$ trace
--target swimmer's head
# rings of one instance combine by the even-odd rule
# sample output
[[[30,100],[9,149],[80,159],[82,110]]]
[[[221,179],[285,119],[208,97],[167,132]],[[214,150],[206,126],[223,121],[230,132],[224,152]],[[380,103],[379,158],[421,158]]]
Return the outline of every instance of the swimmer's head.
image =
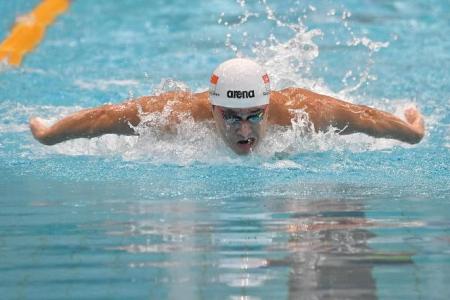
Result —
[[[269,104],[270,88],[270,83],[268,75],[261,66],[252,60],[240,58],[236,58],[225,61],[217,67],[211,76],[209,93],[210,97],[210,101],[212,105],[231,108],[247,108],[265,105]]]
[[[238,154],[248,154],[255,148],[263,137],[265,133],[267,126],[270,89],[269,77],[262,67],[250,60],[237,58],[229,60],[218,66],[211,76],[211,84],[209,92],[213,115],[217,129],[228,146]]]

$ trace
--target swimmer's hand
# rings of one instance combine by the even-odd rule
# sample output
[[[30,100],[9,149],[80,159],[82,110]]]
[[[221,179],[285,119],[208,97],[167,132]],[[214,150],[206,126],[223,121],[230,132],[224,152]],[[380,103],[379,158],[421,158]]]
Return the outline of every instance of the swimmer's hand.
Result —
[[[416,133],[419,138],[418,142],[423,138],[425,130],[424,120],[423,117],[420,112],[416,107],[412,107],[405,109],[404,114],[405,118],[408,123]]]
[[[30,118],[29,123],[30,129],[35,139],[42,143],[42,144],[49,145],[53,145],[54,143],[47,139],[47,133],[48,129],[47,127],[40,118],[32,117],[34,118]]]

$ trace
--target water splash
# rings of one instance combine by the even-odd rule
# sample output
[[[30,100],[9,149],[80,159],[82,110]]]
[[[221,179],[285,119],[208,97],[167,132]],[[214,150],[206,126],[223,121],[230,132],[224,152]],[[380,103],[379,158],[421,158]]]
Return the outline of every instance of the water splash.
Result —
[[[375,139],[364,135],[340,136],[334,128],[330,127],[327,131],[315,133],[314,128],[306,113],[301,110],[293,111],[292,127],[271,127],[260,146],[251,155],[243,157],[237,155],[229,149],[217,133],[213,122],[195,122],[190,115],[183,115],[178,125],[168,128],[168,118],[172,111],[172,105],[176,102],[170,100],[163,111],[141,115],[142,121],[135,129],[139,136],[128,136],[106,135],[98,138],[88,139],[78,139],[69,141],[49,147],[40,144],[32,139],[28,129],[26,116],[30,114],[42,116],[44,121],[48,125],[74,111],[80,107],[18,107],[15,114],[24,117],[22,121],[11,119],[10,122],[20,127],[19,131],[27,134],[30,145],[23,149],[29,155],[36,157],[42,157],[58,154],[78,156],[83,155],[109,157],[120,157],[127,161],[138,161],[143,163],[160,164],[173,164],[183,166],[200,163],[211,165],[221,164],[250,165],[264,163],[266,168],[304,168],[300,163],[294,162],[297,154],[316,153],[331,151],[336,152],[349,151],[358,152],[388,149],[398,145],[404,145],[399,142],[391,140]],[[10,126],[2,128],[4,132],[15,132],[15,128]]]
[[[184,82],[175,80],[171,78],[162,78],[159,84],[153,88],[153,94],[158,95],[168,92],[191,92],[190,87],[185,83]]]
[[[294,37],[285,42],[280,42],[273,34],[266,40],[256,44],[252,51],[256,56],[256,60],[263,65],[270,75],[271,79],[272,88],[279,90],[285,88],[295,86],[301,86],[309,88],[314,88],[321,86],[325,89],[321,82],[313,79],[308,78],[315,58],[319,56],[319,48],[313,41],[313,39],[322,35],[321,30],[312,30],[305,32],[297,32]]]
[[[317,40],[322,40],[325,33],[317,28],[308,28],[306,22],[311,13],[315,16],[320,15],[317,8],[307,3],[297,3],[289,9],[289,13],[300,15],[294,20],[289,20],[285,12],[278,12],[270,6],[267,0],[259,0],[260,6],[256,12],[252,12],[245,1],[238,1],[243,12],[243,16],[238,17],[242,21],[236,23],[222,22],[226,13],[221,13],[218,23],[224,25],[228,31],[225,37],[225,46],[229,49],[238,57],[250,56],[261,64],[267,69],[272,80],[272,86],[275,90],[293,86],[299,86],[335,96],[342,97],[352,101],[351,95],[356,92],[363,86],[378,78],[371,73],[374,63],[373,55],[384,48],[389,47],[390,41],[375,41],[366,36],[360,36],[353,31],[351,24],[352,13],[343,6],[339,9],[331,8],[321,18],[333,18],[333,23],[347,33],[349,38],[346,42],[345,37],[338,38],[334,29],[331,34],[335,36],[337,46],[351,48],[363,46],[366,50],[367,60],[354,70],[350,69],[345,72],[341,80],[343,87],[337,91],[333,91],[325,84],[323,79],[313,75],[316,62],[320,52]],[[273,23],[273,28],[265,39],[253,42],[250,49],[251,55],[247,52],[248,39],[240,40],[240,33],[244,31],[243,36],[247,37],[248,33],[245,29],[245,24],[250,16],[256,18],[262,22],[267,21]],[[286,38],[281,32],[283,30],[290,32],[290,37]]]
[[[389,46],[389,42],[377,42],[370,39],[366,37],[358,38],[352,33],[353,39],[347,43],[347,46],[352,47],[360,46],[361,45],[365,47],[369,50],[368,55],[368,59],[366,65],[363,69],[359,74],[359,76],[353,76],[353,71],[351,70],[347,71],[342,81],[345,87],[337,93],[339,94],[337,95],[346,96],[353,92],[357,91],[363,84],[366,84],[370,81],[378,79],[376,76],[370,74],[371,69],[374,65],[373,54],[379,51],[383,48],[387,48]],[[352,87],[348,81],[350,77],[354,83]]]
[[[293,36],[286,41],[281,41],[275,33],[270,33],[268,37],[261,41],[255,41],[251,47],[251,51],[255,60],[265,67],[271,77],[272,88],[279,89],[295,85],[311,88],[317,86],[317,80],[312,80],[308,79],[312,64],[319,54],[319,48],[314,39],[322,36],[322,32],[318,29],[308,30],[303,23],[301,18],[297,18],[297,22],[291,22],[283,21],[269,5],[266,0],[260,0],[261,7],[265,13],[265,18],[269,21],[274,23],[276,28],[280,28],[285,29],[291,32]],[[223,24],[228,30],[225,41],[225,46],[231,50],[238,57],[244,57],[246,52],[248,33],[242,27],[249,19],[249,17],[262,18],[262,14],[258,12],[251,12],[247,6],[245,1],[241,0],[239,4],[244,11],[244,15],[239,17],[240,22],[234,24],[224,23]],[[243,31],[244,40],[240,45],[237,41],[233,41],[233,35],[238,34]],[[222,24],[222,19],[225,13],[222,13],[218,23]],[[310,11],[314,11],[313,7]]]

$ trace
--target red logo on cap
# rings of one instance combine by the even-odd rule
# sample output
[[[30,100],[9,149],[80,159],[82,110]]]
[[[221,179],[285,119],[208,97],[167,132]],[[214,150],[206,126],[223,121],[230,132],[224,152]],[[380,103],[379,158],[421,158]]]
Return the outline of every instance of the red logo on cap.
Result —
[[[219,79],[219,77],[217,75],[213,74],[212,75],[210,79],[210,83],[213,84],[217,84],[217,83]]]
[[[268,84],[270,80],[269,81],[269,76],[266,74],[262,76],[263,80],[265,84]]]

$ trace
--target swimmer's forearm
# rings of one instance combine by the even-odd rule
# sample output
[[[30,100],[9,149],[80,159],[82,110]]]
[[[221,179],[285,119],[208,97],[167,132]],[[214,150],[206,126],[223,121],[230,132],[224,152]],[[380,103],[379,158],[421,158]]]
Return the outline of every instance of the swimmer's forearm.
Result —
[[[365,106],[355,106],[360,109],[354,109],[347,113],[347,124],[341,121],[342,134],[361,132],[377,138],[385,138],[396,139],[407,143],[414,144],[420,142],[424,135],[424,130],[423,121],[419,113],[419,119],[414,123],[408,123],[389,113],[385,112]]]
[[[83,110],[68,116],[64,118],[40,133],[32,129],[34,136],[42,143],[48,145],[53,145],[68,140],[78,138],[88,138],[97,137],[106,134],[135,135],[133,128],[129,125],[136,126],[140,121],[135,103],[126,103],[119,105],[107,105],[96,108]],[[32,126],[31,121],[29,126]]]
[[[391,114],[367,106],[354,104],[328,96],[319,94],[303,89],[296,88],[283,91],[294,99],[299,97],[301,105],[299,107],[306,110],[316,130],[320,131],[328,129],[330,125],[338,129],[340,134],[364,133],[373,137],[390,138],[413,144],[417,143],[423,138],[425,130],[422,116],[418,110],[414,108],[406,109],[405,114],[406,122]]]

